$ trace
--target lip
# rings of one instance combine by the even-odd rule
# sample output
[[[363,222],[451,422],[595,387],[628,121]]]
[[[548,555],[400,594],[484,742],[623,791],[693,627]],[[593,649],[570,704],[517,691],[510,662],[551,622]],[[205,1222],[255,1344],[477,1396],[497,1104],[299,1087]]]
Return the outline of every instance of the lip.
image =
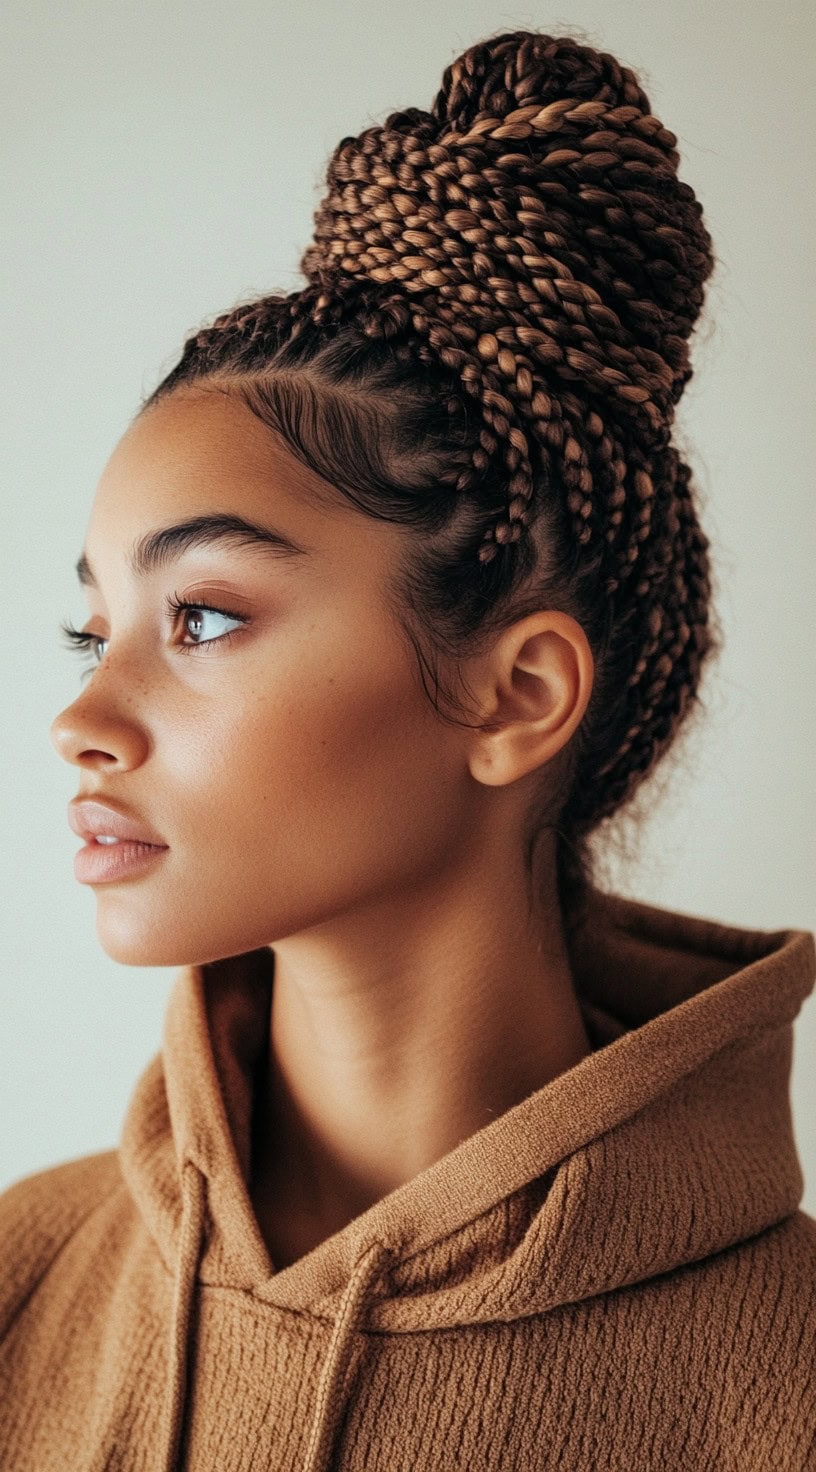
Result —
[[[89,845],[96,847],[96,837],[100,834],[113,836],[127,843],[146,845],[162,850],[168,847],[147,825],[117,807],[98,800],[74,799],[68,804],[68,824],[77,836],[84,838]],[[115,850],[119,845],[111,845]]]
[[[74,875],[79,882],[88,884],[103,883],[126,879],[144,872],[163,858],[170,849],[132,842],[121,842],[108,846],[91,841],[74,855]]]

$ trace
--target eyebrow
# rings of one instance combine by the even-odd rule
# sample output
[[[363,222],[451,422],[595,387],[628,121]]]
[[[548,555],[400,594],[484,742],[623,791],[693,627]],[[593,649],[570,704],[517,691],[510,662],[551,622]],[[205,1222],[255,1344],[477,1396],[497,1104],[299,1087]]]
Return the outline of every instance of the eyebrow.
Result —
[[[156,569],[165,567],[193,548],[223,544],[231,544],[246,547],[261,547],[284,559],[307,555],[309,550],[278,530],[249,521],[237,515],[218,513],[200,515],[150,532],[135,541],[128,557],[129,570],[137,577],[145,577]],[[98,582],[84,551],[74,566],[81,587],[98,587]]]

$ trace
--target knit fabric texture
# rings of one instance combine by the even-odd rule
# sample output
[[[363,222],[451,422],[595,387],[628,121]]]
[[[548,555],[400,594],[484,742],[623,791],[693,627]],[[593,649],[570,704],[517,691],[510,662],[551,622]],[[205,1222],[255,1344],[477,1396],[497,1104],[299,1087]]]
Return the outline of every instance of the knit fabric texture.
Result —
[[[274,947],[175,972],[166,1010],[162,1046],[137,1079],[117,1147],[32,1173],[0,1193],[0,1467],[3,1472],[428,1472],[558,1469],[566,1472],[800,1472],[816,1466],[816,1221],[799,1208],[804,1186],[789,1100],[794,1021],[816,978],[814,935],[808,930],[750,931],[594,890],[587,927],[571,943],[572,972],[593,1051],[299,1258],[276,1272],[253,1212],[249,1191],[252,1108],[268,1059]]]

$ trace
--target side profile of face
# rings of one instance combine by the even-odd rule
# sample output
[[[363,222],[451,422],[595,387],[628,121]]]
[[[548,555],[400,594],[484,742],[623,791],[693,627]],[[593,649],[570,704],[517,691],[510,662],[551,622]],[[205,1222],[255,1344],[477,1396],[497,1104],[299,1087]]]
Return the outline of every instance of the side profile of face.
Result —
[[[85,588],[90,614],[83,628],[100,640],[77,698],[52,722],[51,738],[59,754],[78,769],[78,796],[109,800],[142,821],[168,846],[160,861],[124,880],[96,885],[98,937],[109,956],[128,965],[178,965],[234,955],[375,907],[382,896],[428,883],[463,844],[478,788],[463,743],[473,735],[440,721],[423,691],[416,659],[382,594],[406,541],[406,529],[365,516],[343,498],[315,497],[315,478],[238,398],[211,387],[179,389],[135,420],[113,450],[98,484],[83,549],[94,583]],[[174,551],[145,572],[129,564],[135,545],[156,531],[195,517],[229,515],[280,532],[301,550],[223,540]],[[547,736],[554,750],[568,738],[589,697],[573,655],[561,660],[562,697]],[[196,611],[168,612],[172,597],[195,605]]]

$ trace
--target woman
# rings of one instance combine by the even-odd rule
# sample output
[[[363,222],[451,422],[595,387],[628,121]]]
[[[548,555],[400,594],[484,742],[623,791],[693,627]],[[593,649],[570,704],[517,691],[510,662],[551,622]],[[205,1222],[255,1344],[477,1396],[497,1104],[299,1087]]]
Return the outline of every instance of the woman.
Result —
[[[657,120],[632,70],[574,40],[519,30],[471,47],[448,68],[430,112],[409,108],[336,147],[299,291],[239,306],[187,340],[180,360],[142,407],[103,469],[77,571],[91,604],[87,628],[65,632],[93,655],[92,678],[51,728],[57,752],[79,770],[70,826],[84,839],[76,877],[95,888],[100,943],[124,965],[176,966],[161,1048],[133,1089],[118,1147],[30,1175],[0,1196],[0,1460],[4,1469],[496,1469],[797,1469],[815,1466],[816,1222],[798,1209],[803,1183],[787,1101],[794,1019],[815,981],[812,933],[739,929],[618,897],[599,888],[589,836],[628,802],[699,706],[701,672],[717,648],[707,547],[686,465],[670,442],[674,407],[691,375],[688,344],[715,259],[696,197],[677,177],[676,137]]]

